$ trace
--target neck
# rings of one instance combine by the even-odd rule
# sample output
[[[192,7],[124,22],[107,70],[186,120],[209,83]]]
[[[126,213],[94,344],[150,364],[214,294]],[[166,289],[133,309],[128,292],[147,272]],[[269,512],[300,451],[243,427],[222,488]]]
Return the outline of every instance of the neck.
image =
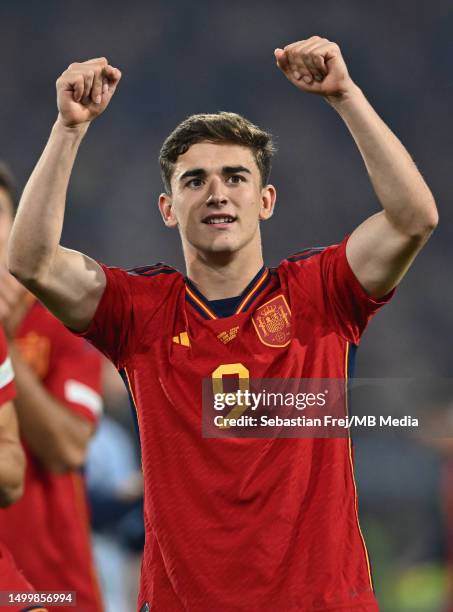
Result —
[[[190,279],[208,300],[213,300],[239,296],[253,278],[263,266],[263,261],[260,240],[257,245],[253,241],[235,253],[203,253],[187,248],[185,252],[187,275]]]

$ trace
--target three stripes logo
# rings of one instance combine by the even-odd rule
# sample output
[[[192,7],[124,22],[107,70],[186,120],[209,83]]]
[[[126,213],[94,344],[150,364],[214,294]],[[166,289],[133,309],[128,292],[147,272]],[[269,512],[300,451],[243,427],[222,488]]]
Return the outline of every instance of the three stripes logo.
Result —
[[[172,338],[173,343],[183,345],[181,346],[189,347],[190,345],[190,341],[188,335],[189,334],[185,331],[177,335]]]

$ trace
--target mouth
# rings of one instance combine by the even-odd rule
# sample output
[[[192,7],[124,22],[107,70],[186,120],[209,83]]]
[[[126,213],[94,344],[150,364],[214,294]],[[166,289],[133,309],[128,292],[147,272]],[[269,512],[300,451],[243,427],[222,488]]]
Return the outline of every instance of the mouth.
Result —
[[[225,214],[210,214],[202,219],[202,223],[218,227],[224,227],[233,223],[237,220],[236,216]]]

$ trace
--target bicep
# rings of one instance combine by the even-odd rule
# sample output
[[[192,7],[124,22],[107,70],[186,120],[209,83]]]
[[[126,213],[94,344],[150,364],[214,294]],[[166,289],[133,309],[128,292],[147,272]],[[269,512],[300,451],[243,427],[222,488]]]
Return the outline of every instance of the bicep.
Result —
[[[428,237],[412,236],[403,233],[390,223],[385,212],[382,211],[365,220],[361,225],[356,228],[349,238],[346,247],[346,255],[351,268],[361,285],[370,296],[377,298],[385,296],[400,282],[426,241]]]
[[[106,286],[106,278],[102,267],[94,260],[79,252],[59,246],[52,265],[43,277],[26,283],[28,288],[44,303],[49,310],[67,326],[76,331],[84,331],[89,325],[93,318]]]

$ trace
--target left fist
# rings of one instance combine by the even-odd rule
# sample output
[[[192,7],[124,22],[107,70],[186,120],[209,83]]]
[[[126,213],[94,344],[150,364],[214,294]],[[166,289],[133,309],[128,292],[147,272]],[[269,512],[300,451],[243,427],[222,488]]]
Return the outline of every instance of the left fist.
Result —
[[[347,68],[338,45],[318,36],[314,36],[308,39],[296,42],[282,48],[277,48],[274,52],[278,66],[288,79],[292,83],[301,90],[327,97],[341,97],[353,88],[354,84],[348,73]]]

